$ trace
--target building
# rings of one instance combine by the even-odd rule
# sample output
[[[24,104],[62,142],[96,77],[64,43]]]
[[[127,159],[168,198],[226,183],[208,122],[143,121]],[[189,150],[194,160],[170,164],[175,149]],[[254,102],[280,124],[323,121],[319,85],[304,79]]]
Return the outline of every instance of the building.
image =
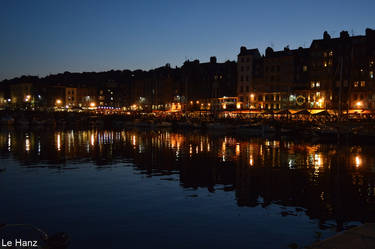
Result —
[[[238,57],[237,62],[237,94],[240,104],[241,108],[251,108],[250,103],[254,101],[254,94],[253,94],[255,86],[254,81],[255,72],[256,68],[262,62],[258,60],[260,60],[261,56],[258,49],[248,49],[244,46],[240,48],[240,52],[237,57]]]
[[[326,31],[321,39],[313,40],[309,48],[290,49],[286,47],[281,51],[275,51],[271,48],[266,49],[265,55],[260,56],[257,49],[247,49],[242,46],[238,58],[237,73],[238,71],[237,95],[241,104],[241,109],[269,109],[274,110],[291,109],[330,110],[337,114],[344,112],[360,112],[366,110],[373,110],[375,106],[374,64],[375,52],[375,30],[367,29],[365,35],[351,36],[345,31],[340,32],[340,37],[332,38]]]

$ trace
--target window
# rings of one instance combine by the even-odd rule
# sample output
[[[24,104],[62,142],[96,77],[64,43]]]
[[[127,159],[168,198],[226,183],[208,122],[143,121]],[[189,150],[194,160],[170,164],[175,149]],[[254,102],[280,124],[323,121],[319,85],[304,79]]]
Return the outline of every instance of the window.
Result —
[[[274,76],[271,76],[270,79],[271,82],[274,81]]]
[[[370,71],[369,75],[370,73],[370,78],[373,79],[374,77],[374,73],[375,72],[371,71]]]
[[[319,97],[320,97],[320,92],[316,92],[316,96]]]
[[[246,92],[249,92],[249,86],[246,86]]]
[[[248,65],[246,68],[246,71],[249,71],[250,67]]]
[[[245,71],[244,70],[244,67],[242,65],[241,67],[241,72]]]
[[[259,95],[258,97],[258,101],[262,101],[263,98],[262,95]]]
[[[359,83],[358,81],[355,81],[353,84],[354,87],[358,87]]]
[[[318,88],[320,87],[320,82],[316,82],[315,86]]]
[[[366,82],[365,81],[361,81],[361,87],[365,87],[366,86]]]
[[[326,67],[328,66],[327,61],[324,61],[323,66]]]
[[[280,72],[280,66],[278,64],[276,67],[276,71],[279,72]]]
[[[315,82],[311,82],[311,88],[314,88],[315,86]]]
[[[241,84],[240,89],[240,93],[244,92],[243,91],[243,86]]]
[[[302,69],[304,73],[305,72],[307,71],[307,66],[305,64]]]
[[[246,61],[249,62],[249,58],[247,58]]]
[[[249,78],[247,74],[246,77],[246,81],[249,81]]]
[[[274,72],[275,68],[274,66],[271,66],[271,72]]]
[[[243,82],[243,76],[241,74],[240,81]]]
[[[330,55],[332,58],[333,54],[333,51],[330,51],[329,53],[329,57]]]

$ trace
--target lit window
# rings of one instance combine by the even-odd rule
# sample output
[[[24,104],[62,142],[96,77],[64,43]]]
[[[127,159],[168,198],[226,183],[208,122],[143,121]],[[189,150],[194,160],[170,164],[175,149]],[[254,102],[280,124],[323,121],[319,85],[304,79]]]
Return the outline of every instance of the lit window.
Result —
[[[370,78],[373,79],[374,77],[374,72],[372,71],[370,71]]]
[[[333,56],[333,51],[330,51],[329,54],[329,56]]]
[[[315,82],[311,82],[311,88],[314,88],[315,86]]]
[[[307,70],[307,66],[305,64],[303,67],[303,72],[306,72]]]
[[[320,92],[316,92],[316,96],[319,97],[320,97]]]
[[[361,81],[361,87],[365,87],[366,85],[365,81]]]
[[[316,87],[319,88],[320,86],[320,82],[316,82]]]
[[[358,81],[355,81],[353,85],[355,86],[353,87],[358,87],[359,83]]]

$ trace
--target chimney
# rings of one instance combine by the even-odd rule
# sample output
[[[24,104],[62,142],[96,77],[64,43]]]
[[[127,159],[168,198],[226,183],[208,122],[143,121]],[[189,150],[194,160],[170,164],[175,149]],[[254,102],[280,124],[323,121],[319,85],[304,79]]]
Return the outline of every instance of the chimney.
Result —
[[[325,31],[323,35],[323,39],[326,40],[332,39],[331,38],[331,37],[327,31]]]
[[[266,56],[270,56],[274,51],[271,47],[267,47],[265,52]]]
[[[217,58],[215,56],[211,56],[213,57],[210,57],[210,63],[215,64],[217,62]]]
[[[340,38],[342,39],[349,38],[349,34],[348,31],[341,31],[340,34]]]

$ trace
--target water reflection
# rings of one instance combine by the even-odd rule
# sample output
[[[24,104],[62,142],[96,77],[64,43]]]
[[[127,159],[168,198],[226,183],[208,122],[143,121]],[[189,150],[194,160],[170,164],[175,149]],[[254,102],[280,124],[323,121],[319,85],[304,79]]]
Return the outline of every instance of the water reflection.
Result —
[[[153,131],[124,130],[120,131],[104,130],[85,130],[81,131],[29,132],[4,131],[0,132],[0,151],[3,158],[12,156],[26,167],[53,167],[64,170],[72,168],[68,165],[91,161],[97,168],[118,166],[122,162],[132,162],[137,172],[152,177],[156,177],[175,174],[179,176],[180,185],[184,188],[207,188],[210,192],[221,191],[234,191],[237,205],[250,207],[261,206],[265,208],[274,203],[286,206],[302,208],[309,217],[319,219],[322,228],[327,220],[336,220],[338,230],[343,229],[344,221],[375,221],[375,158],[373,146],[367,145],[357,146],[329,144],[306,144],[285,140],[254,138],[245,138],[203,134],[191,132]],[[281,215],[293,215],[293,213],[284,213]]]

